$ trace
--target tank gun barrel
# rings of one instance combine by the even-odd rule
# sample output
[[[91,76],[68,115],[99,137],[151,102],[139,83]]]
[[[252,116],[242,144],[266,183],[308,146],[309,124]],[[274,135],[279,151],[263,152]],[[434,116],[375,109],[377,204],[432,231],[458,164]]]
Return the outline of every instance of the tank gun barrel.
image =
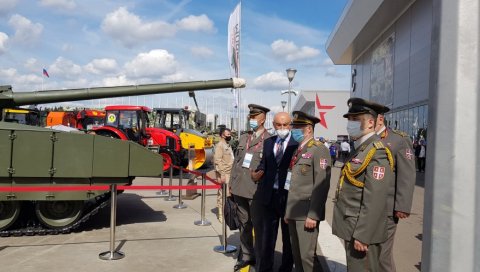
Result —
[[[142,95],[167,93],[191,91],[196,90],[203,90],[227,88],[241,88],[245,87],[245,80],[240,78],[232,78],[230,79],[200,81],[182,82],[172,83],[150,84],[108,87],[100,87],[73,89],[37,91],[33,92],[23,92],[13,93],[10,86],[0,86],[0,108],[35,104],[52,103],[107,98]]]

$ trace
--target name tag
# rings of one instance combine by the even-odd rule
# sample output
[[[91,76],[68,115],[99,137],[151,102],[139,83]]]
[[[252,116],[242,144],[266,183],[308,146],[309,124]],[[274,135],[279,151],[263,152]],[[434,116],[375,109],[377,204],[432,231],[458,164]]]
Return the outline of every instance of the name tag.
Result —
[[[288,171],[287,174],[285,182],[284,189],[288,191],[290,189],[291,181],[291,173],[292,175],[291,171]]]
[[[250,166],[253,156],[254,155],[250,153],[246,153],[242,164],[242,167],[246,168],[250,168]]]

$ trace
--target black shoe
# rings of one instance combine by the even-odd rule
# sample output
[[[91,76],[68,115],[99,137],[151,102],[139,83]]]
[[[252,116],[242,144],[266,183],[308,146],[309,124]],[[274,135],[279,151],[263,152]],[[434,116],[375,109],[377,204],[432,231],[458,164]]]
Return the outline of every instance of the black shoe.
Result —
[[[249,265],[255,265],[255,261],[249,260],[243,261],[245,260],[240,260],[239,262],[238,260],[234,267],[234,271],[237,272],[241,270],[243,268]]]

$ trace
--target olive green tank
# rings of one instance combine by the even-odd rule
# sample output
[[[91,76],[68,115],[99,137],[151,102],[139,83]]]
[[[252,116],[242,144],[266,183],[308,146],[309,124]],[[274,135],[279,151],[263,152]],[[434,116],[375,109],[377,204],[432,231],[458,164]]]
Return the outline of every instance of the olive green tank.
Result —
[[[54,186],[90,186],[116,184],[123,185],[130,185],[135,177],[158,177],[162,175],[163,169],[162,156],[136,143],[96,135],[65,132],[44,128],[5,122],[0,122],[0,187],[13,189],[0,190],[0,236],[31,234],[65,233],[77,228],[101,207],[106,205],[107,193],[95,189],[72,191],[55,191]],[[241,88],[246,85],[243,79],[234,79],[126,86],[57,90],[13,93],[11,86],[0,86],[0,113],[5,108],[15,107],[25,105],[128,96],[227,88]],[[35,192],[26,190],[18,191],[19,187],[31,187],[33,186],[52,186],[52,191]]]

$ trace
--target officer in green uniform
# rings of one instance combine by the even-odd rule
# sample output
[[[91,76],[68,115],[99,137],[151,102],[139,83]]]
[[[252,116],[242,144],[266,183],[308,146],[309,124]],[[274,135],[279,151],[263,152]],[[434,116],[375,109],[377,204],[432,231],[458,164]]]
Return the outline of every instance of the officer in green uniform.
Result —
[[[325,220],[325,205],[330,186],[331,164],[331,160],[328,149],[321,142],[314,140],[314,125],[320,121],[317,117],[311,116],[299,111],[294,111],[293,116],[291,135],[299,144],[298,150],[294,153],[290,166],[290,170],[285,183],[285,189],[289,190],[285,215],[285,220],[289,226],[290,238],[296,271],[320,271],[319,263],[315,261],[315,254],[317,242],[319,222]]]
[[[348,102],[349,110],[343,117],[348,118],[347,131],[351,138],[355,141],[354,145],[355,149],[351,154],[342,169],[336,192],[332,228],[334,234],[345,241],[347,268],[349,272],[364,271],[379,271],[380,244],[387,240],[387,223],[388,219],[387,206],[388,192],[394,179],[393,172],[394,162],[391,152],[382,142],[380,138],[375,132],[376,117],[383,107],[368,101],[351,98]]]
[[[253,229],[252,220],[254,220],[254,209],[252,206],[252,200],[257,188],[257,183],[251,179],[251,172],[257,168],[261,160],[263,151],[263,141],[272,135],[263,127],[266,120],[266,114],[269,109],[259,105],[249,104],[249,125],[251,130],[240,137],[234,160],[231,176],[230,185],[231,191],[238,208],[237,213],[240,223],[240,249],[237,262],[233,270],[237,271],[246,266],[255,264],[255,254],[253,246]]]
[[[413,146],[412,142],[406,133],[385,127],[384,114],[389,111],[389,107],[383,106],[383,110],[378,115],[376,125],[376,132],[381,138],[384,145],[390,149],[394,158],[395,163],[394,172],[394,181],[389,189],[387,206],[388,220],[388,239],[381,244],[380,261],[380,271],[396,272],[396,269],[393,256],[393,250],[394,238],[397,226],[398,220],[406,218],[410,215],[416,178],[415,164]]]

